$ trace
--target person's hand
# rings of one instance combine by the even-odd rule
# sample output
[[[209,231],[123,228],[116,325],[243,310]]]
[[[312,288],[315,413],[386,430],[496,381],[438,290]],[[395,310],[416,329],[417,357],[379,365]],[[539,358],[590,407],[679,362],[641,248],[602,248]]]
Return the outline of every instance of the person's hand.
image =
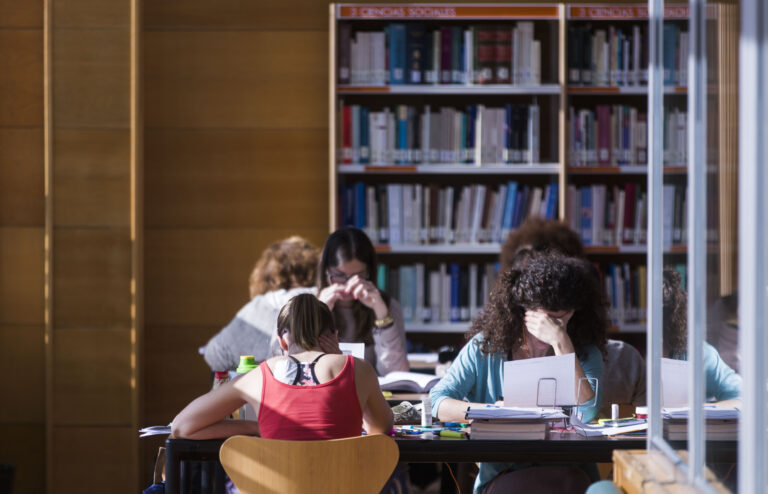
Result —
[[[364,305],[374,310],[377,319],[384,318],[388,313],[388,309],[384,301],[380,292],[372,282],[355,275],[346,282],[346,290],[354,299],[358,300]]]
[[[318,293],[317,298],[328,306],[331,311],[332,311],[336,302],[345,298],[347,293],[347,289],[345,285],[333,284],[324,288]]]
[[[319,335],[318,343],[321,349],[324,353],[335,354],[342,354],[339,344],[337,331],[332,332],[328,331],[325,331]]]
[[[563,344],[565,340],[570,340],[566,332],[567,324],[574,312],[573,310],[567,312],[564,316],[556,318],[551,316],[544,311],[534,310],[529,310],[525,312],[525,326],[530,334],[531,334],[539,340],[550,345],[557,350],[558,346]]]

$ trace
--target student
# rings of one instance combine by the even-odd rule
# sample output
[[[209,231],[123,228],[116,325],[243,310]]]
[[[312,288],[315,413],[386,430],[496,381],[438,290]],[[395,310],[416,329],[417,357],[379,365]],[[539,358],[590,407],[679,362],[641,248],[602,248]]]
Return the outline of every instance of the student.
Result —
[[[471,339],[462,349],[445,376],[430,392],[434,416],[444,421],[462,420],[468,406],[481,406],[501,400],[503,361],[575,353],[577,388],[579,378],[602,378],[603,363],[601,351],[605,347],[606,312],[598,281],[585,261],[552,253],[534,253],[525,261],[503,274],[482,314],[474,321],[468,334]],[[579,468],[528,464],[482,463],[475,484],[475,492],[583,492],[589,482],[587,474]],[[594,384],[581,386],[579,402],[593,405],[580,408],[583,422],[594,420],[600,408],[600,395],[595,396]]]
[[[235,370],[238,365],[240,355],[253,355],[259,362],[279,353],[280,349],[274,328],[278,313],[281,307],[295,295],[312,291],[319,257],[317,247],[302,237],[293,236],[272,244],[264,250],[256,264],[249,281],[251,300],[239,310],[234,319],[218,333],[210,339],[205,347],[204,357],[212,371]]]
[[[603,376],[600,386],[602,390],[603,405],[601,409],[601,416],[611,417],[611,404],[642,406],[646,405],[646,366],[643,357],[634,346],[619,340],[608,339],[605,349]],[[531,254],[536,252],[555,251],[567,256],[587,260],[579,235],[565,222],[532,217],[525,220],[519,228],[509,233],[503,246],[500,258],[501,272],[505,271]],[[599,278],[599,273],[593,269],[593,273]]]
[[[680,273],[675,269],[665,268],[663,272],[663,357],[686,360],[687,348],[687,297],[685,292],[682,288]],[[724,406],[741,406],[740,394],[742,378],[723,361],[715,348],[708,343],[704,342],[703,362],[706,379],[706,400],[718,402]]]
[[[365,359],[375,367],[380,376],[393,371],[409,371],[406,348],[405,333],[402,311],[399,302],[378,290],[376,281],[377,267],[374,247],[364,232],[355,228],[342,228],[332,233],[326,241],[322,251],[316,281],[319,299],[328,305],[332,311],[340,342],[365,342]],[[334,345],[333,338],[327,337],[321,343],[327,347]]]
[[[319,343],[320,335],[334,332],[333,319],[328,307],[311,294],[300,294],[289,301],[281,310],[278,317],[277,334],[281,348],[287,355],[270,358],[255,369],[194,400],[177,415],[172,423],[172,434],[177,437],[195,439],[221,438],[239,434],[258,435],[266,438],[290,440],[321,440],[358,436],[364,428],[369,434],[391,432],[393,415],[380,390],[375,371],[366,361],[349,356],[322,353]],[[231,420],[226,417],[245,403],[251,403],[256,414],[256,420]]]

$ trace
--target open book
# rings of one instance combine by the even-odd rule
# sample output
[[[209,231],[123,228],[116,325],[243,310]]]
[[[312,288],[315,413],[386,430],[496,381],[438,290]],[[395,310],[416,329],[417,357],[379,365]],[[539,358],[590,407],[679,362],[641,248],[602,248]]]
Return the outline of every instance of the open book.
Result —
[[[382,390],[397,391],[406,391],[418,393],[426,393],[438,382],[440,378],[434,375],[414,372],[395,371],[379,378],[379,383]]]

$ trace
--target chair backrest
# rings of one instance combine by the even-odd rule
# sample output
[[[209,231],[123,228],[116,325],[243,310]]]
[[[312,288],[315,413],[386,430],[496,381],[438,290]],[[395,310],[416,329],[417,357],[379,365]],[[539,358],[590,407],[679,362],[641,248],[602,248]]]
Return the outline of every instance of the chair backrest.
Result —
[[[611,403],[637,406],[646,404],[646,367],[645,362],[639,351],[629,344],[618,340],[608,339],[606,346],[606,355],[601,383],[603,391],[601,414],[610,418]]]
[[[234,436],[225,441],[220,450],[220,460],[225,470],[242,494],[263,493],[351,492],[360,493],[378,493],[391,475],[399,459],[399,451],[394,439],[378,434],[367,436],[320,441],[295,441],[277,440],[246,436]]]

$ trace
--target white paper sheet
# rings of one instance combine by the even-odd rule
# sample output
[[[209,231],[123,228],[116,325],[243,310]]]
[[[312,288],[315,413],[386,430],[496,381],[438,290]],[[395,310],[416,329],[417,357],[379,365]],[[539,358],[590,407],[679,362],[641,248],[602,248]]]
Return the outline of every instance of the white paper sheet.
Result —
[[[339,347],[344,355],[351,355],[356,358],[363,359],[365,358],[365,343],[358,343],[340,342]]]
[[[684,407],[688,407],[688,391],[687,384],[689,363],[686,361],[666,358],[662,358],[661,367],[661,378],[662,406],[666,408]]]
[[[516,360],[504,362],[503,394],[505,407],[520,407],[571,406],[576,404],[575,393],[575,353],[564,355]]]

